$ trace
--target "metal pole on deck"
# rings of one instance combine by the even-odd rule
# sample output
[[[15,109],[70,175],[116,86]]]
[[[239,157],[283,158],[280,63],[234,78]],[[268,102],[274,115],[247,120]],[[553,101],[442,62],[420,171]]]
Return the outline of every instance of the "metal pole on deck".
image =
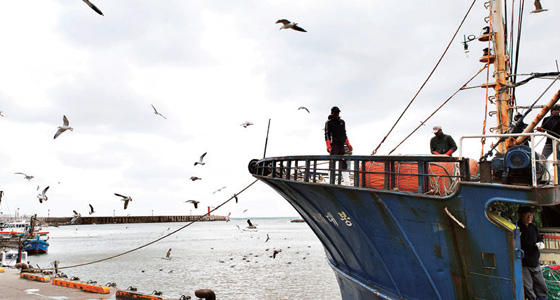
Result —
[[[19,236],[18,249],[18,256],[16,262],[17,263],[21,263],[22,252],[23,246],[22,244],[21,235]]]
[[[269,117],[267,132],[265,143],[263,158],[263,160],[266,156],[266,153],[268,140],[270,125],[271,120]]]

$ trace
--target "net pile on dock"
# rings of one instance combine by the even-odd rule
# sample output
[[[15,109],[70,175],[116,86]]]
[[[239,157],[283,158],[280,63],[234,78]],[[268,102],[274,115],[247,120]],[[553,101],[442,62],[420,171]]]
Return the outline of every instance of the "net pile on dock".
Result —
[[[543,268],[543,275],[545,279],[546,284],[548,288],[548,300],[560,300],[560,265],[550,265],[552,266],[547,266]]]

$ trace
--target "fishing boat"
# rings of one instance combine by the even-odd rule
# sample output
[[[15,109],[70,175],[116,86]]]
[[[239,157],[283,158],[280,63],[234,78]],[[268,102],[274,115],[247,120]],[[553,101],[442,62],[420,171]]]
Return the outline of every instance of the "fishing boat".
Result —
[[[0,251],[0,256],[1,266],[4,267],[15,267],[16,264],[18,260],[19,254],[20,253],[16,250],[12,249],[7,249],[9,250],[4,250]],[[27,254],[24,250],[21,253],[21,262],[27,262]]]
[[[29,254],[38,254],[47,253],[49,245],[48,240],[49,239],[48,232],[39,232],[32,236],[26,238],[26,239],[23,243],[24,250]]]
[[[507,209],[514,211],[520,204],[541,208],[555,208],[560,202],[559,173],[555,167],[559,139],[546,133],[532,131],[559,98],[560,90],[555,94],[522,133],[510,133],[514,126],[513,115],[518,108],[512,98],[519,83],[514,75],[516,56],[505,36],[505,3],[501,0],[490,0],[483,6],[488,10],[487,27],[477,39],[490,46],[484,52],[480,62],[493,69],[488,74],[495,74],[483,86],[486,91],[493,91],[493,95],[487,97],[496,107],[497,129],[490,134],[460,137],[457,157],[438,155],[333,155],[289,156],[254,159],[249,164],[249,171],[254,177],[270,186],[293,206],[314,232],[325,248],[328,263],[334,271],[344,300],[355,299],[524,299],[521,261],[524,254],[520,246],[520,231],[510,213],[503,213]],[[490,150],[478,159],[463,157],[464,142],[483,139],[494,141]],[[535,149],[536,141],[545,137],[552,138],[554,151],[548,161]],[[531,78],[551,76],[558,78],[559,71],[543,74],[533,74]],[[340,168],[343,161],[347,168]]]
[[[4,235],[16,233],[22,233],[28,231],[29,227],[29,221],[25,220],[19,220],[21,221],[8,222],[2,225],[0,229],[0,234]]]
[[[41,226],[37,222],[35,214],[29,220],[25,220],[13,222],[9,222],[4,225],[4,227],[0,233],[0,247],[19,248],[20,242],[27,254],[38,254],[47,253],[49,245],[48,241],[49,237],[49,232],[43,231]]]
[[[30,218],[29,224],[29,228],[25,235],[25,239],[23,243],[24,250],[29,254],[42,254],[48,252],[49,242],[48,244],[49,235],[48,237],[49,232],[41,231],[42,227],[38,223],[36,214]]]

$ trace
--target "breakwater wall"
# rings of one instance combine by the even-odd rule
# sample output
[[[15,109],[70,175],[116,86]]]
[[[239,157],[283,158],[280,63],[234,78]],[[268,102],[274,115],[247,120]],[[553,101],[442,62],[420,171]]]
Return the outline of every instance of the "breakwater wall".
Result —
[[[83,216],[78,218],[73,225],[88,224],[107,224],[130,223],[148,223],[171,222],[180,222],[203,221],[225,221],[229,218],[227,216],[207,215],[202,216],[196,215],[181,215],[177,216],[94,216],[96,217],[88,216]],[[38,217],[37,219],[44,224],[59,226],[60,225],[70,225],[71,223],[72,217]]]

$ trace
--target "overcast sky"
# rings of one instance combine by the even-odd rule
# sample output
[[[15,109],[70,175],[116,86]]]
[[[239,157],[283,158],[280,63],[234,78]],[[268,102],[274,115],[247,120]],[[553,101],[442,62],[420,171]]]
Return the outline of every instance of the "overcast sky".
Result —
[[[80,0],[4,1],[0,6],[0,110],[7,115],[0,118],[0,190],[4,190],[0,211],[12,215],[19,207],[20,213],[69,217],[74,209],[85,215],[92,203],[98,215],[168,215],[199,214],[229,198],[254,180],[246,168],[251,158],[262,158],[268,122],[271,118],[267,156],[326,154],[322,128],[333,105],[340,107],[355,154],[368,155],[375,149],[431,71],[470,5],[471,1],[346,1],[284,0],[198,1],[92,0],[106,15],[98,15]],[[478,1],[436,73],[377,154],[387,154],[426,117],[483,66],[478,60],[487,44],[473,40],[468,57],[462,49],[463,35],[480,35],[488,11]],[[394,153],[428,154],[432,126],[441,125],[445,133],[456,136],[481,134],[484,117],[485,91],[477,88],[462,92]],[[557,22],[560,2],[543,0],[547,13],[531,14],[532,2],[525,7],[519,73],[556,71],[555,59],[559,59],[560,41]],[[238,205],[233,201],[214,213],[236,217],[298,216],[294,208],[260,181],[240,196]],[[529,105],[551,81],[541,80],[517,89],[518,104]],[[309,32],[280,30],[276,20],[284,18],[294,21]],[[67,131],[55,140],[52,139],[65,114],[75,131]],[[47,203],[39,204],[37,187],[50,186]],[[126,211],[114,192],[131,196],[133,200]],[[468,146],[470,157],[479,158],[481,144],[477,141]],[[539,103],[547,102],[560,87],[557,83]],[[205,151],[206,166],[192,166]],[[202,201],[198,209],[183,201],[191,199]],[[14,172],[22,172],[36,177],[29,182]],[[487,80],[483,73],[470,85],[479,85]],[[153,114],[152,103],[167,119]],[[250,120],[254,125],[244,129],[239,124]],[[190,182],[190,176],[202,177],[202,181]],[[495,126],[495,119],[489,119],[488,128]],[[297,109],[305,105],[311,113]]]

